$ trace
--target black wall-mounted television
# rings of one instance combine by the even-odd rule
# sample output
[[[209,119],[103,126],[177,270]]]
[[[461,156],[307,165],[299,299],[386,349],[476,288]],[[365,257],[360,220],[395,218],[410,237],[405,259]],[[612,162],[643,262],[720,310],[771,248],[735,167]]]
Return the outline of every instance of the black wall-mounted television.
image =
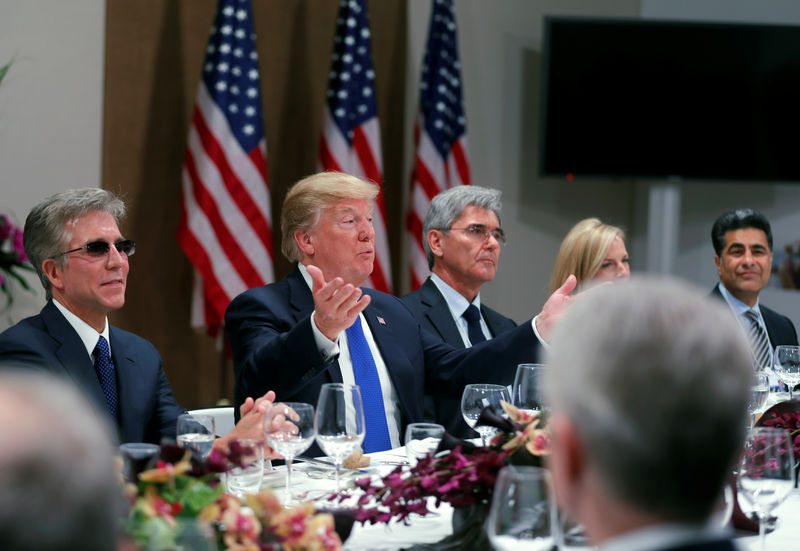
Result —
[[[713,23],[638,19],[599,19],[549,16],[545,19],[539,168],[542,175],[574,177],[585,176],[784,181],[800,182],[800,26]]]

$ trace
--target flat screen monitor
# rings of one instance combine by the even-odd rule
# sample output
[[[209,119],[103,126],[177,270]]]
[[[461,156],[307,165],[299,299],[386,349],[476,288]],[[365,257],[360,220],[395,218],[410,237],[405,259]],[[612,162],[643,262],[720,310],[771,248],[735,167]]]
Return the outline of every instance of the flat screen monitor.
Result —
[[[545,18],[539,172],[545,176],[583,176],[782,181],[800,182],[800,26],[713,23],[635,19],[607,19],[560,17]]]

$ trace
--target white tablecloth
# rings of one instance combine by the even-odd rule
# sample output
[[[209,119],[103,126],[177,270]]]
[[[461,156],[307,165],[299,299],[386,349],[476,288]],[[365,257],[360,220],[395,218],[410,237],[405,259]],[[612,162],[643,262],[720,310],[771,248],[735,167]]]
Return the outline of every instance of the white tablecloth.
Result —
[[[435,516],[413,517],[408,526],[398,523],[371,525],[354,524],[352,532],[343,549],[354,551],[395,551],[415,543],[428,543],[440,540],[451,533],[452,509],[447,505],[442,505]],[[779,518],[777,528],[767,535],[767,551],[800,551],[800,490],[795,489],[784,502],[773,512]],[[319,468],[298,462],[293,467],[293,488],[295,492],[308,492],[307,497],[317,499],[332,492],[335,487],[334,480],[327,475],[325,467]],[[354,472],[343,469],[342,487],[350,484],[355,477],[382,476],[389,473],[393,467],[385,465],[370,467],[364,472]],[[757,535],[738,535],[736,541],[742,551],[761,551]],[[280,492],[285,481],[285,466],[275,468],[275,474],[265,479],[265,486],[270,486]],[[377,460],[396,460],[404,457],[403,449],[372,455]]]

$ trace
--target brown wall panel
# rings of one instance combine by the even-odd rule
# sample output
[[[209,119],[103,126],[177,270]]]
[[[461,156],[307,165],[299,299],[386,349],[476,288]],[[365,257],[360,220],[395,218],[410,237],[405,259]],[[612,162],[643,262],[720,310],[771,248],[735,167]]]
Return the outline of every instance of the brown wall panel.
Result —
[[[222,397],[232,397],[232,368],[208,336],[195,334],[188,325],[193,272],[175,240],[180,214],[181,171],[187,131],[216,0],[107,0],[106,63],[102,186],[120,193],[129,201],[129,214],[122,233],[137,241],[137,252],[132,261],[125,308],[113,314],[113,323],[149,339],[163,355],[165,369],[180,403],[188,408],[212,404]],[[279,207],[289,185],[315,170],[338,0],[253,0],[254,23],[260,60],[262,98],[274,223],[274,249],[279,256]],[[390,248],[394,252],[393,275],[399,281],[398,259],[402,233],[404,124],[407,14],[407,0],[374,0],[368,3],[384,157]],[[276,257],[276,275],[281,278],[291,268],[281,256]]]

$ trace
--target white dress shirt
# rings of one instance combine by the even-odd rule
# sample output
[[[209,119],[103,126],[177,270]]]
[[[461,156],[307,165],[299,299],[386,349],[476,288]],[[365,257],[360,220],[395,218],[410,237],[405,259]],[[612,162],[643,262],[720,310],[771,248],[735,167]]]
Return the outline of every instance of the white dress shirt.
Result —
[[[382,392],[390,440],[393,449],[401,445],[400,435],[401,413],[397,406],[398,399],[386,366],[362,312],[359,317],[364,335],[373,357],[377,370]],[[329,340],[316,326],[312,311],[311,324],[318,350],[326,360],[330,359],[338,355],[338,363],[344,384],[355,385],[355,377],[349,351],[347,335],[345,331],[341,332],[336,341]],[[313,282],[305,267],[302,263],[297,263],[300,271],[309,288],[313,290]]]
[[[76,332],[82,341],[93,364],[94,364],[93,352],[101,335],[106,339],[109,347],[109,352],[111,352],[111,344],[109,336],[109,326],[106,318],[103,332],[99,333],[88,324],[66,308],[55,299],[52,299],[53,303],[64,316]]]

